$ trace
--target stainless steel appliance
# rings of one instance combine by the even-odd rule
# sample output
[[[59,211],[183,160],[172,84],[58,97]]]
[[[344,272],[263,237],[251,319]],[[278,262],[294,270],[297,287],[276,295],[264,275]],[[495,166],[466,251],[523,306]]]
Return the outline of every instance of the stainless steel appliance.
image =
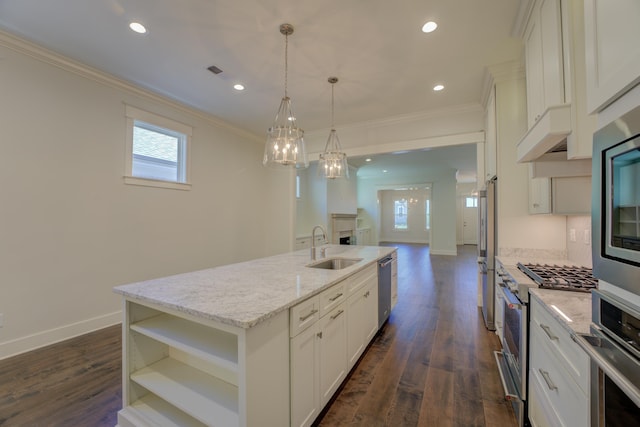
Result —
[[[502,295],[503,307],[497,312],[502,312],[502,319],[498,320],[502,327],[502,351],[494,353],[507,400],[511,401],[519,426],[528,425],[527,404],[528,376],[529,296],[529,287],[540,287],[552,289],[588,292],[597,287],[597,282],[589,268],[569,265],[560,266],[554,265],[528,264],[518,263],[517,268],[531,280],[517,280],[505,269],[498,267],[497,272],[499,289]]]
[[[640,418],[640,313],[639,309],[618,298],[613,294],[602,291],[593,291],[592,296],[592,316],[591,335],[575,336],[574,340],[587,352],[591,359],[591,427],[608,427],[637,425]]]
[[[640,296],[640,240],[640,105],[594,134],[592,173],[593,179],[592,210],[592,224],[593,236],[592,247],[594,276],[623,289]]]
[[[479,192],[479,229],[478,262],[482,279],[482,294],[483,298],[482,309],[485,324],[488,330],[495,330],[495,258],[497,242],[497,229],[496,218],[497,196],[497,177],[494,177],[486,182],[486,189]]]
[[[392,266],[393,258],[389,256],[378,261],[378,318],[379,328],[381,328],[388,318],[391,311],[391,293],[392,271]]]
[[[527,421],[526,401],[527,387],[527,366],[528,306],[528,287],[535,286],[532,282],[526,283],[515,281],[508,272],[502,268],[497,269],[499,292],[503,306],[497,311],[503,314],[499,321],[502,326],[502,351],[494,353],[503,387],[505,391],[505,398],[511,402],[519,426],[524,426]]]

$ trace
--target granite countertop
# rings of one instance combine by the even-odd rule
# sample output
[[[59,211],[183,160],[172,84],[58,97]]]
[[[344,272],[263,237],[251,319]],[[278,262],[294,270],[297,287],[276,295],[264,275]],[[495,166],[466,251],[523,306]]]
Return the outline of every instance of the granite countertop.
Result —
[[[122,295],[127,298],[155,304],[199,317],[247,329],[254,326],[333,285],[395,251],[395,247],[325,245],[327,257],[363,258],[361,262],[341,270],[314,269],[305,266],[311,262],[309,249],[302,250],[254,260],[161,278],[114,287],[114,292]]]
[[[553,317],[557,319],[562,326],[570,333],[581,334],[588,334],[591,321],[591,293],[576,292],[535,288],[529,290],[531,296],[540,302]],[[557,310],[565,314],[570,320],[561,315]]]

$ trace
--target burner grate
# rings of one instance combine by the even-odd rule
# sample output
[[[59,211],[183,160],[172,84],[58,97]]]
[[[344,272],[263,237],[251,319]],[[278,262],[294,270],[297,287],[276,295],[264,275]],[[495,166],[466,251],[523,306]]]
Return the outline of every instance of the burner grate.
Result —
[[[598,285],[598,280],[592,275],[592,269],[585,267],[567,266],[563,266],[543,264],[526,264],[518,263],[517,267],[538,284],[540,288],[554,289],[583,292],[589,292],[593,289],[597,289]]]

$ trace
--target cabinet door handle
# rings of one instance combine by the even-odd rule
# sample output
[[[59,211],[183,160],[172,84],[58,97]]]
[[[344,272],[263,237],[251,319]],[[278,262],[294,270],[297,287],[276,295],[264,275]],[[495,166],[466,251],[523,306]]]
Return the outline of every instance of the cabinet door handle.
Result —
[[[559,338],[552,333],[548,325],[540,324],[540,326],[551,340],[558,340]]]
[[[329,300],[333,302],[334,301],[341,297],[342,295],[343,297],[343,293],[338,293],[337,295],[332,298],[329,298]]]
[[[539,368],[539,371],[545,381],[547,385],[550,390],[555,390],[559,389],[557,387],[552,381],[550,377],[548,372],[543,370]]]
[[[370,293],[370,291],[367,291],[364,295],[364,297],[369,297]]]
[[[301,321],[304,321],[308,319],[318,312],[318,310],[317,309],[313,309],[310,313],[304,316],[302,316],[298,319]]]
[[[321,339],[322,339],[323,335],[322,331],[321,331],[317,333],[317,337]]]
[[[340,316],[340,315],[344,313],[344,310],[339,310],[335,315],[331,316],[331,320],[334,320]]]

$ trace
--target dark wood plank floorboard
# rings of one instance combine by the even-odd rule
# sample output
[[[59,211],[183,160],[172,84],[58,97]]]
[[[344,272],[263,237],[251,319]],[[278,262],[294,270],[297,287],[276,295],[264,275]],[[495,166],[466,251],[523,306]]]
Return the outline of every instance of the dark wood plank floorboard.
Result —
[[[497,336],[486,330],[477,303],[477,270],[475,246],[458,246],[458,256],[430,256],[428,246],[418,245],[392,244],[398,248],[399,301],[388,322],[376,337],[343,386],[339,394],[316,422],[316,426],[329,427],[342,425],[359,426],[480,426],[517,426],[511,405],[505,400],[493,353],[501,347]]]
[[[395,244],[398,248],[399,301],[388,322],[375,338],[334,399],[316,422],[317,426],[395,426],[407,427],[516,426],[512,408],[505,400],[492,352],[500,348],[497,337],[484,328],[481,314],[476,305],[476,277],[475,246],[459,246],[459,256],[431,256],[428,246]],[[117,423],[117,412],[121,407],[121,330],[118,325],[41,349],[0,361],[0,427],[21,426],[37,427],[66,426],[111,427]]]

